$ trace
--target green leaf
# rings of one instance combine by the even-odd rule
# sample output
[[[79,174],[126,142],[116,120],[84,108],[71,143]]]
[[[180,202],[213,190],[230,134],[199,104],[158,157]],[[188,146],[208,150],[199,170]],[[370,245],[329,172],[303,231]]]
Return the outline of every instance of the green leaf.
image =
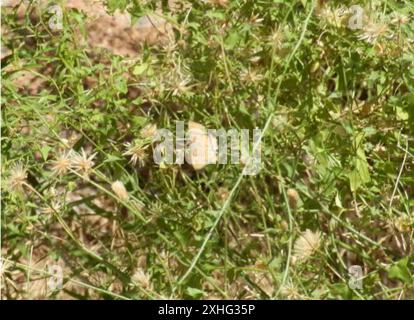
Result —
[[[340,208],[343,208],[341,200],[339,196],[338,192],[336,192],[335,201],[336,206]]]
[[[359,187],[371,181],[369,170],[369,166],[365,154],[365,150],[363,142],[363,134],[360,133],[356,135],[355,140],[354,148],[356,149],[356,155],[354,159],[354,168],[348,175],[352,192],[354,192],[359,189]]]
[[[40,149],[40,152],[44,161],[46,161],[48,157],[49,152],[52,148],[50,146],[46,145],[44,146]]]
[[[414,93],[410,93],[406,98],[407,103],[406,110],[405,110],[408,114],[409,119],[408,123],[411,130],[414,135]]]
[[[207,11],[206,16],[207,17],[214,19],[214,18],[220,20],[225,20],[226,16],[225,16],[224,12],[211,10],[209,11]]]
[[[226,50],[230,50],[234,49],[235,46],[239,43],[240,39],[241,39],[239,34],[235,32],[231,33],[230,32],[229,36],[225,39],[224,46]]]
[[[134,126],[141,127],[149,120],[145,117],[137,116],[135,116],[132,118],[132,122]]]
[[[349,177],[351,191],[354,192],[360,187],[361,183],[361,181],[358,173],[355,169],[348,174],[348,179]]]
[[[142,74],[147,70],[148,66],[147,64],[141,64],[143,65],[138,65],[134,67],[133,72],[134,75],[140,75]]]
[[[186,293],[191,297],[195,298],[199,298],[203,297],[204,293],[205,292],[201,290],[196,288],[189,287],[186,289]]]
[[[113,155],[108,155],[105,161],[104,162],[104,163],[113,162],[120,161],[124,159]]]
[[[119,91],[121,93],[127,93],[128,89],[127,87],[127,83],[125,79],[123,78],[118,78],[114,85],[117,91]]]
[[[107,6],[110,12],[114,12],[116,9],[120,9],[121,11],[125,10],[128,3],[128,1],[126,0],[107,0]]]
[[[370,177],[368,164],[365,158],[365,156],[363,159],[359,158],[356,159],[356,169],[360,177],[362,184],[364,184],[370,181]]]
[[[407,112],[401,107],[396,107],[396,114],[398,119],[401,120],[405,121],[409,119],[409,115],[408,112]]]
[[[406,257],[399,261],[389,268],[388,273],[389,278],[393,279],[397,279],[402,281],[407,284],[411,284],[413,281],[413,277],[409,269],[409,259],[410,258]]]

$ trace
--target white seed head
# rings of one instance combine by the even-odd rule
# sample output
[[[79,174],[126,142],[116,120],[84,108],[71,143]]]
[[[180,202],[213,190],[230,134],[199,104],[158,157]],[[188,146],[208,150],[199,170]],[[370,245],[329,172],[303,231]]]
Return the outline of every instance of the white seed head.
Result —
[[[129,196],[127,191],[124,185],[121,181],[116,181],[111,184],[111,187],[114,192],[120,199],[124,201],[128,200]]]
[[[82,149],[80,154],[74,154],[71,158],[71,164],[75,170],[79,171],[84,177],[88,177],[91,172],[94,165],[95,164],[93,160],[95,158],[96,154],[96,153],[93,154],[88,157],[84,149]]]
[[[391,21],[392,24],[400,25],[408,23],[410,20],[408,16],[395,12],[394,11],[391,15],[392,18]]]
[[[291,300],[296,300],[301,298],[301,296],[299,292],[297,287],[290,281],[289,281],[283,285],[281,289],[281,293],[284,298]]]
[[[295,260],[299,262],[303,262],[309,259],[319,248],[321,244],[321,234],[319,231],[313,232],[308,229],[301,234],[299,238],[295,241],[293,252],[294,250],[294,256]]]
[[[381,23],[374,23],[372,22],[365,25],[361,33],[358,38],[359,40],[363,40],[367,42],[372,44],[376,42],[381,37],[385,36],[389,33],[389,29],[387,24]]]
[[[62,207],[62,202],[59,200],[52,200],[50,204],[42,208],[41,209],[41,213],[46,215],[55,214],[56,212],[59,213]]]
[[[10,190],[11,191],[22,192],[23,190],[23,185],[28,182],[26,181],[27,177],[27,170],[23,165],[23,164],[19,162],[19,163],[15,164],[15,166],[10,169],[10,173],[8,179],[8,186]]]
[[[138,164],[141,167],[143,167],[148,156],[146,152],[146,146],[145,146],[138,144],[128,142],[124,144],[126,151],[122,154],[126,156],[131,156],[130,162],[134,165]]]
[[[293,209],[297,208],[298,203],[300,199],[300,197],[298,191],[292,188],[289,188],[286,193],[287,195],[290,207]]]
[[[150,283],[150,277],[145,272],[142,268],[137,268],[135,272],[132,277],[132,280],[137,284],[143,287],[144,288],[149,288],[151,284]]]
[[[52,163],[52,165],[51,169],[53,174],[59,176],[64,176],[69,170],[72,166],[72,162],[71,155],[72,151],[67,151],[69,152],[64,152],[60,153]]]
[[[157,128],[156,124],[149,124],[140,130],[140,136],[144,139],[153,139],[155,136],[157,132]]]

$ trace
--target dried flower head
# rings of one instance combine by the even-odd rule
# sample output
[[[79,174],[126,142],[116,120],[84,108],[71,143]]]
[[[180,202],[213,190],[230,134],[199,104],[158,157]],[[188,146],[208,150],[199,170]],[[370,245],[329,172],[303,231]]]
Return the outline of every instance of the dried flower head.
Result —
[[[91,172],[94,165],[95,164],[93,160],[95,157],[97,153],[92,154],[88,157],[84,149],[81,149],[81,153],[79,154],[73,154],[71,158],[71,163],[73,168],[81,173],[84,177],[88,178]]]
[[[297,287],[290,281],[289,281],[283,285],[280,292],[281,292],[282,296],[290,300],[296,300],[301,298],[301,296]]]
[[[116,181],[111,184],[111,187],[114,192],[120,199],[124,201],[128,200],[129,196],[127,191],[124,185],[121,181]]]
[[[275,46],[276,49],[278,49],[282,47],[285,37],[285,30],[283,29],[278,25],[272,32],[268,39],[270,45]]]
[[[372,23],[368,23],[362,30],[362,32],[357,39],[362,40],[372,44],[377,42],[379,38],[386,36],[389,32],[389,29],[387,24],[382,23],[378,23],[370,22]]]
[[[219,187],[219,189],[217,191],[217,195],[220,202],[222,202],[226,201],[229,195],[229,190],[227,188],[223,187]]]
[[[299,193],[295,189],[291,188],[287,190],[287,195],[290,207],[293,209],[297,208],[298,204],[298,203],[300,199]]]
[[[171,81],[171,83],[172,95],[175,96],[180,94],[184,94],[190,91],[192,86],[191,85],[191,77],[186,77],[182,79],[181,80],[182,76],[181,76]]]
[[[242,71],[240,76],[242,81],[244,82],[251,83],[259,82],[259,81],[263,80],[264,76],[260,74],[259,74],[257,70],[251,69],[249,66],[249,68]]]
[[[127,142],[124,145],[126,149],[126,151],[122,154],[127,156],[131,156],[131,158],[130,162],[134,165],[138,164],[140,167],[144,166],[148,155],[147,156],[146,149],[148,147],[141,144]]]
[[[71,160],[72,155],[72,151],[67,151],[69,152],[61,152],[52,163],[51,169],[53,174],[59,176],[64,176],[69,170],[72,166],[72,158]]]
[[[394,224],[395,228],[399,231],[403,233],[410,232],[412,229],[413,231],[414,223],[414,218],[406,214],[403,215],[395,219]]]
[[[62,208],[62,202],[59,200],[52,200],[51,203],[41,209],[41,213],[47,215],[54,214],[57,212],[59,213]]]
[[[157,128],[156,124],[149,124],[140,130],[140,136],[144,139],[153,139],[155,136],[157,132]]]
[[[321,234],[319,231],[313,232],[308,229],[302,233],[296,241],[294,245],[294,257],[296,261],[303,262],[307,260],[319,249],[321,242]]]
[[[151,284],[150,281],[150,277],[145,272],[142,268],[137,268],[135,272],[132,277],[132,280],[137,284],[144,288],[149,288]]]
[[[335,9],[328,6],[324,6],[318,10],[318,16],[320,19],[322,21],[335,27],[340,27],[343,23],[345,19],[344,14],[344,9],[340,8],[341,9]]]
[[[391,23],[393,24],[400,25],[408,23],[410,19],[406,16],[397,12],[393,12],[391,15]]]
[[[15,164],[15,166],[10,169],[10,173],[8,179],[8,186],[10,190],[10,191],[21,192],[23,191],[23,187],[26,182],[27,184],[27,170],[23,165],[21,162]]]
[[[5,276],[6,272],[7,272],[9,267],[10,267],[10,263],[4,260],[5,259],[0,259],[0,276],[1,282]]]

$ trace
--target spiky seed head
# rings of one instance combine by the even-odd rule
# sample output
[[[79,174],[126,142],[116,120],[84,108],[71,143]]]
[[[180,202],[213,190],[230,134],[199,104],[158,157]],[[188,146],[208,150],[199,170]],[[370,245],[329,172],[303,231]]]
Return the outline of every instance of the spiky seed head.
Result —
[[[147,158],[148,154],[147,156],[146,150],[147,146],[144,146],[141,144],[127,142],[124,145],[126,149],[126,151],[122,154],[126,156],[131,156],[130,163],[134,165],[135,166],[138,162],[138,166],[143,167]]]
[[[307,260],[320,248],[321,242],[321,233],[318,231],[314,232],[308,229],[304,232],[303,232],[295,242],[293,251],[295,260],[299,262],[303,262]]]
[[[59,176],[64,176],[69,170],[72,166],[72,162],[71,158],[72,154],[72,151],[64,151],[60,153],[59,153],[56,158],[52,163],[52,165],[51,170],[54,175]]]
[[[157,132],[157,125],[155,124],[149,124],[140,130],[140,136],[144,139],[154,139],[155,136]]]
[[[19,192],[23,192],[23,187],[26,182],[27,184],[27,170],[23,165],[21,162],[17,163],[10,169],[10,173],[8,178],[8,182],[7,184],[11,192],[12,191]]]
[[[135,272],[132,277],[132,280],[137,284],[143,287],[144,288],[149,288],[151,284],[150,283],[150,278],[146,272],[141,268],[137,268]]]
[[[93,159],[95,158],[96,154],[96,153],[93,154],[88,157],[88,156],[83,148],[82,148],[80,154],[74,154],[71,158],[71,164],[75,170],[80,172],[84,177],[88,178],[92,170],[95,163],[94,163]]]

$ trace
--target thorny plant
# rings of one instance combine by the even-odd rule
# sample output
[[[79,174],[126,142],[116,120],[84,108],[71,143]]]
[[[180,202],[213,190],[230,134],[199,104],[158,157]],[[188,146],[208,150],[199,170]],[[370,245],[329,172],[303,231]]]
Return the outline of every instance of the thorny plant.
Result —
[[[51,11],[47,0],[2,7],[1,248],[1,294],[3,299],[27,298],[126,299],[182,298],[391,299],[414,298],[414,138],[414,38],[413,5],[411,1],[284,1],[280,0],[188,1],[107,1],[99,7],[75,6],[76,1],[57,2]],[[151,155],[160,143],[153,139],[160,127],[173,131],[177,121],[191,122],[200,128],[261,129],[261,171],[255,176],[243,176],[243,167],[224,163],[197,167],[190,164],[154,163]],[[62,287],[48,288],[51,270],[62,270]],[[356,285],[348,270],[361,270],[362,284]]]

